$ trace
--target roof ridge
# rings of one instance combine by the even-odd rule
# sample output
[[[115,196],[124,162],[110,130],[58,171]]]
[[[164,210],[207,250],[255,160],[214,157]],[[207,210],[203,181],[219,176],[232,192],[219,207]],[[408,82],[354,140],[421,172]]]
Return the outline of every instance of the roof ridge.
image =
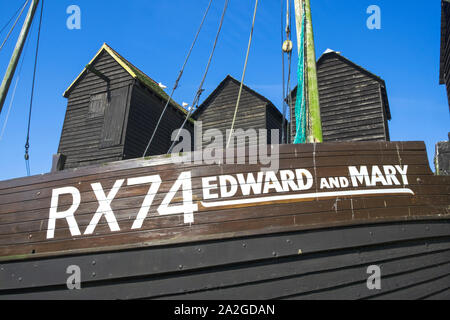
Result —
[[[125,58],[105,42],[101,47],[89,64],[93,63],[104,50],[113,57],[132,77],[138,80],[149,89],[151,90],[161,98],[167,102],[169,100],[169,96],[159,85],[155,80],[150,77],[144,72],[139,69],[135,65]],[[69,87],[64,93],[64,95],[66,98],[68,93],[86,71],[86,66],[83,70]],[[170,104],[184,114],[189,113],[172,98],[170,98]]]
[[[127,59],[120,54],[110,46],[106,43],[103,45],[107,47],[112,51],[120,58],[125,62],[130,65],[135,69],[141,73],[152,81],[156,84],[158,84],[158,83],[144,72],[137,67]]]
[[[229,74],[227,74],[227,75],[219,84],[208,96],[193,113],[193,116],[196,116],[200,110],[204,108],[205,105],[213,96],[224,84],[227,80],[230,80],[236,82],[237,82],[240,86],[241,82]],[[267,104],[272,106],[281,116],[283,116],[280,110],[267,98],[242,82],[244,88],[252,93],[262,100]]]
[[[354,62],[348,58],[342,55],[342,54],[335,51],[330,51],[332,52],[326,52],[321,55],[317,61],[317,65],[323,57],[329,55],[335,55],[339,58],[341,58],[347,62],[348,62],[358,68],[367,73],[378,80],[384,83],[385,82],[381,77],[370,71],[358,64]]]
[[[244,87],[254,93],[259,97],[266,102],[271,104],[274,105],[271,101],[267,98],[250,87],[243,82],[242,81],[243,87]],[[237,79],[230,75],[226,75],[228,76],[223,80],[226,80],[228,78],[237,82],[240,84],[241,84],[241,81]]]

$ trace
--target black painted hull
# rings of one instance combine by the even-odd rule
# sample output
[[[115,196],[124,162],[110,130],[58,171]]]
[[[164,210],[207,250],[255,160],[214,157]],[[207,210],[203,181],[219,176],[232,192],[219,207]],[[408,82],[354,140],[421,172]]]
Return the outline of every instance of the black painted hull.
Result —
[[[317,230],[181,244],[121,251],[0,263],[0,299],[220,299],[450,299],[450,220],[431,221],[396,223]],[[81,268],[81,290],[68,290],[66,283],[68,276],[66,269],[73,264]],[[381,267],[381,289],[368,290],[367,283],[369,276],[367,268],[372,265]]]

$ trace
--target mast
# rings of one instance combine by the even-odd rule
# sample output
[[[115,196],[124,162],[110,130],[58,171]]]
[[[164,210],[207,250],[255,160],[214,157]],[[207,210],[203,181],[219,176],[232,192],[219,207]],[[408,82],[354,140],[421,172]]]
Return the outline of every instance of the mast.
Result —
[[[14,50],[0,88],[0,114],[6,99],[11,82],[14,76],[17,65],[19,60],[27,37],[38,5],[40,0],[33,0],[28,11],[26,18]]]
[[[303,119],[301,126],[307,126],[301,130],[306,132],[306,141],[300,141],[297,136],[296,143],[318,143],[323,142],[320,112],[319,96],[317,78],[315,50],[311,11],[310,0],[294,0],[295,4],[295,9],[297,36],[297,40],[299,56],[299,73],[303,73],[298,75],[299,81],[298,90],[304,90],[298,97],[303,97],[306,106],[302,106],[303,102],[297,99],[295,108],[306,108],[306,119]],[[302,119],[296,119],[296,122],[300,121]],[[301,114],[297,112],[295,114]]]

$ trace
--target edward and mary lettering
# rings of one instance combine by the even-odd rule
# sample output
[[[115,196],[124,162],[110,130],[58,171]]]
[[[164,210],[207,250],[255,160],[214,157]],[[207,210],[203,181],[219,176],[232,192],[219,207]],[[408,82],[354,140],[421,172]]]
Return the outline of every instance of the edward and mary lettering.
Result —
[[[319,199],[354,197],[384,194],[413,195],[413,190],[406,188],[408,181],[407,173],[409,165],[387,165],[379,166],[375,165],[370,168],[366,166],[349,166],[347,176],[335,177],[318,177],[318,172],[313,173],[306,169],[271,171],[262,171],[255,173],[224,175],[195,178],[199,180],[194,183],[191,171],[182,172],[164,195],[162,191],[164,183],[159,175],[136,177],[116,180],[110,190],[106,192],[100,182],[90,184],[99,206],[83,234],[92,235],[102,216],[106,219],[111,232],[121,231],[111,205],[114,200],[124,187],[128,188],[135,186],[149,185],[148,190],[138,211],[131,229],[140,229],[150,213],[156,198],[161,194],[162,198],[154,214],[165,215],[184,214],[184,223],[190,224],[194,223],[194,213],[209,208],[218,208],[256,206],[288,201],[311,201]],[[54,238],[56,221],[61,218],[66,221],[73,237],[82,235],[75,216],[79,207],[83,202],[82,193],[74,186],[68,186],[52,190],[47,232],[47,239]],[[62,196],[66,196],[65,210],[60,208],[60,200]],[[181,200],[175,197],[180,191],[182,195]],[[192,188],[199,183],[201,188]],[[307,192],[315,188],[314,192]],[[71,201],[66,199],[71,196]],[[84,193],[85,197],[90,193]]]

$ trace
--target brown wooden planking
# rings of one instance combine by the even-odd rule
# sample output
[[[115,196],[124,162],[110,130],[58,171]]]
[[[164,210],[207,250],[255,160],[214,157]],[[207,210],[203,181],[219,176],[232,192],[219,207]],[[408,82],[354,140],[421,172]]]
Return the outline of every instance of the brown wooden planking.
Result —
[[[48,174],[25,178],[14,179],[8,181],[0,182],[0,194],[7,192],[12,188],[24,186],[25,188],[31,185],[39,183],[72,178],[77,178],[89,175],[114,171],[118,171],[140,167],[145,167],[154,165],[161,161],[169,162],[166,157],[156,157],[155,160],[150,160],[136,159],[112,163],[105,166],[93,166],[84,168],[67,170],[53,174]],[[399,155],[404,151],[422,151],[422,159],[427,159],[423,142],[410,142],[406,144],[397,142],[395,143],[375,142],[370,144],[372,148],[367,148],[367,143],[338,143],[326,144],[328,148],[324,149],[324,145],[316,145],[316,157],[320,157],[322,152],[347,151],[358,151],[358,147],[361,147],[361,151],[376,151],[381,152],[385,150],[395,151]],[[315,150],[312,145],[297,146],[291,145],[280,145],[280,155],[287,153],[292,153],[297,157],[312,158],[311,153]],[[356,153],[351,153],[348,155],[356,156]],[[338,149],[334,145],[339,145]]]
[[[330,143],[316,144],[294,145],[280,145],[280,154],[287,153],[306,155],[315,151],[317,156],[322,152],[349,151],[393,151],[422,151],[426,158],[426,148],[424,142],[419,141],[399,142],[382,142],[373,142],[369,143],[359,142],[350,142]],[[14,179],[0,182],[0,189],[8,188],[45,181],[54,180],[87,174],[99,173],[107,171],[120,170],[141,166],[145,166],[149,161],[141,159],[135,159],[122,162],[112,163],[105,166],[95,166],[77,169],[66,170],[57,174],[60,175],[50,174],[40,175],[32,177]],[[161,156],[154,159],[165,159],[165,156]]]
[[[338,201],[334,200],[323,200],[316,202],[305,202],[300,206],[296,203],[275,204],[271,206],[271,210],[282,210],[281,214],[289,214],[293,212],[300,213],[315,213],[333,211],[349,210],[353,207],[355,209],[392,207],[405,206],[409,205],[420,206],[433,204],[437,206],[446,204],[450,199],[448,196],[439,196],[415,197],[411,200],[409,196],[393,197],[381,197],[359,198],[350,199],[342,198]],[[24,219],[16,222],[6,221],[0,227],[0,235],[10,234],[20,232],[29,232],[46,230],[48,219],[48,209],[37,210],[29,213],[29,221],[24,213],[19,215]],[[126,204],[122,205],[115,203],[112,205],[116,218],[119,223],[134,220],[143,200],[135,199],[133,201],[127,200]],[[223,219],[222,214],[231,219],[237,214],[236,219],[241,215],[241,208],[225,208],[208,211],[202,211],[196,214],[196,223],[202,223],[205,221],[218,221]],[[88,225],[97,207],[96,202],[89,205],[83,206],[78,212],[76,216],[78,224],[82,229]],[[161,219],[165,218],[171,221],[172,217],[161,217],[156,214],[155,208],[151,207],[147,219],[152,219],[156,218]],[[67,228],[64,222],[58,222],[63,228]],[[179,221],[182,215],[178,215],[174,221]],[[98,225],[106,224],[103,219]],[[9,216],[13,218],[18,214],[14,214]],[[61,209],[67,208],[67,206],[62,206]]]
[[[370,197],[352,198],[352,205],[354,209],[365,208],[377,208],[403,206],[422,206],[426,205],[436,207],[441,207],[445,209],[445,205],[449,203],[450,197],[448,194],[442,195],[411,196],[398,196],[392,199],[392,196],[378,197]],[[2,226],[0,225],[1,234],[10,234],[18,231],[25,232],[29,232],[39,230],[46,230],[48,219],[48,209],[36,210],[5,215]],[[113,202],[112,208],[118,221],[129,221],[134,220],[143,202],[143,196],[129,198],[124,198]],[[330,201],[324,200],[303,203],[299,208],[294,208],[299,212],[313,212],[336,211],[344,209],[350,209],[350,202],[344,196],[337,200]],[[76,216],[79,226],[84,227],[89,223],[98,207],[98,202],[92,202],[90,203],[83,203],[77,211]],[[148,218],[152,217],[156,214],[155,210],[160,202],[162,196],[158,196],[149,211]],[[288,210],[290,206],[281,207],[277,204],[271,205],[271,210],[282,210]],[[212,215],[222,211],[229,212],[226,207],[208,211]],[[65,221],[58,221],[58,225],[67,228]],[[254,208],[266,209],[268,205],[262,206],[254,206]],[[60,210],[68,209],[68,206],[61,206]],[[237,208],[238,213],[243,210]],[[196,218],[196,223],[200,221]],[[103,219],[100,223],[105,223]]]
[[[46,203],[44,202],[41,208],[34,207],[31,201],[29,205],[18,207],[20,210],[15,212],[3,213],[0,220],[0,225],[13,222],[28,221],[24,220],[26,216],[38,218],[38,212],[44,213],[48,216],[48,210],[50,206],[50,202]],[[134,186],[128,187],[126,191],[120,189],[111,206],[118,209],[129,204],[130,201],[137,202],[142,202],[149,188],[148,186]],[[409,185],[408,187],[414,191],[416,195],[411,198],[414,199],[424,196],[428,197],[433,196],[448,196],[449,186],[433,185],[435,186],[425,185]],[[88,192],[82,197],[83,203],[80,207],[77,212],[85,212],[84,206],[92,207],[93,211],[98,207],[98,201],[92,192]],[[58,206],[60,210],[68,209],[72,202],[71,196],[61,196]],[[153,201],[152,208],[157,207],[168,190],[168,184],[166,189],[158,191]],[[199,181],[192,190],[195,202],[202,197],[202,192]],[[281,193],[271,192],[266,194],[250,196],[255,198],[276,195],[282,195],[288,193]],[[181,195],[177,194],[172,202],[173,205],[181,203]],[[239,188],[233,199],[241,199],[246,197],[242,196],[242,192]],[[352,187],[345,189],[349,191],[358,189]],[[375,188],[366,190],[376,190]]]
[[[432,185],[411,185],[412,190],[419,194],[421,194],[413,197],[407,196],[409,200],[403,204],[408,205],[419,205],[424,204],[433,205],[444,205],[449,202],[448,193],[450,186]],[[136,215],[142,203],[148,187],[143,188],[139,187],[140,193],[135,189],[136,193],[129,193],[127,197],[121,191],[111,205],[119,221],[122,216],[130,219]],[[14,225],[29,222],[37,221],[41,229],[46,226],[49,212],[48,206],[41,209],[34,208],[28,211],[20,211],[13,213],[3,214],[0,220],[1,222],[0,226],[5,226],[0,229],[14,229]],[[76,219],[82,219],[80,225],[84,225],[82,221],[86,220],[90,220],[90,216],[94,214],[98,207],[98,203],[91,194],[91,201],[84,201],[77,211]],[[160,203],[164,195],[160,193],[155,197],[149,215],[153,214]],[[64,210],[70,207],[71,199],[65,204],[63,197],[58,210]],[[198,188],[194,190],[194,198],[201,198],[201,192]],[[239,199],[243,198],[240,191],[234,199]],[[175,198],[172,204],[179,204],[181,200]],[[355,197],[353,201],[355,202],[355,207],[359,199],[364,199],[364,197],[360,198]],[[348,190],[355,190],[353,188]],[[120,212],[124,210],[123,214]]]
[[[329,200],[316,201],[299,206],[294,203],[288,204],[274,204],[263,206],[258,210],[235,208],[201,212],[195,214],[195,224],[186,230],[210,230],[205,226],[226,225],[238,220],[242,225],[254,226],[261,222],[259,232],[252,229],[236,229],[237,233],[269,232],[263,222],[269,219],[279,219],[273,221],[287,221],[292,218],[297,219],[306,219],[300,228],[311,228],[331,226],[341,223],[370,223],[408,219],[442,218],[448,215],[449,191],[449,179],[431,176],[422,143],[374,143],[371,147],[378,152],[376,156],[367,149],[359,154],[354,149],[350,154],[341,148],[351,149],[351,145],[323,149],[323,145],[307,146],[317,151],[315,155],[299,152],[298,146],[281,146],[281,166],[285,168],[305,168],[305,164],[310,165],[315,157],[317,177],[348,176],[345,165],[363,165],[366,157],[368,165],[406,164],[410,166],[409,174],[410,186],[418,195],[413,197],[376,197],[354,198],[350,200],[342,199],[338,202]],[[7,211],[14,202],[4,204],[5,201],[18,201],[21,206],[18,213],[5,213],[0,216],[1,226],[0,243],[16,244],[17,254],[28,254],[27,243],[34,246],[38,253],[50,249],[56,243],[81,243],[85,243],[84,239],[72,240],[63,221],[58,221],[55,242],[45,239],[50,190],[62,181],[62,186],[76,185],[83,192],[82,199],[91,201],[82,204],[76,216],[82,229],[86,226],[98,205],[87,182],[101,182],[105,191],[109,190],[116,178],[123,177],[132,177],[148,175],[152,172],[161,174],[164,182],[161,190],[167,191],[180,172],[188,169],[192,170],[194,195],[200,193],[200,177],[212,175],[253,172],[259,171],[260,167],[252,165],[230,166],[188,166],[169,164],[151,167],[139,167],[143,161],[135,161],[111,164],[112,167],[96,168],[100,172],[96,175],[93,167],[64,173],[68,180],[59,180],[55,177],[45,176],[52,179],[38,179],[31,185],[17,184],[12,189],[2,189],[0,210]],[[165,241],[178,241],[178,237],[184,237],[190,241],[199,237],[214,238],[214,234],[207,232],[203,235],[190,232],[185,235],[179,235],[176,230],[185,228],[182,215],[155,217],[153,208],[145,221],[142,230],[130,233],[126,226],[122,234],[133,240],[135,236],[140,239],[143,233],[152,235],[156,233]],[[149,187],[134,187],[124,187],[122,195],[117,197],[112,206],[120,224],[130,225]],[[102,221],[98,225],[92,238],[103,246],[114,245],[117,234],[108,234],[109,226]],[[30,191],[41,190],[42,197],[36,200],[27,200]],[[290,224],[270,225],[276,230],[289,230]],[[155,196],[154,207],[158,205],[164,195]],[[234,231],[225,229],[218,233],[217,237],[223,236],[223,232],[233,234]],[[2,255],[13,252],[2,246]],[[289,156],[289,151],[295,154],[300,153],[300,157]],[[154,238],[150,240],[159,243],[158,237]],[[346,162],[344,154],[352,160]],[[339,156],[343,159],[343,163],[338,163]],[[42,203],[42,208],[38,209],[37,203]],[[65,241],[58,238],[69,236]],[[352,211],[352,220],[347,214]],[[83,250],[87,250],[91,246],[85,246]],[[417,162],[422,164],[410,165]]]
[[[125,179],[134,177],[158,174],[163,180],[160,190],[166,190],[178,177],[180,173],[187,170],[192,172],[192,177],[195,183],[202,178],[217,174],[212,167],[202,169],[184,169],[157,171],[155,172],[142,170],[129,172],[124,172],[113,177],[92,176],[93,180],[67,181],[63,184],[51,185],[45,184],[31,190],[16,192],[0,195],[0,208],[4,208],[4,205],[18,202],[50,199],[54,188],[65,186],[75,186],[81,193],[94,191],[90,183],[101,182],[102,188],[106,191],[110,190],[118,179]],[[426,182],[430,180],[425,166],[418,165],[410,166],[408,168],[409,177],[412,177],[409,182],[411,185],[423,183],[422,177]],[[332,175],[349,177],[347,166],[333,167],[323,167],[317,168],[317,179],[328,177]],[[255,174],[260,171],[247,171],[245,166],[242,171],[237,171],[230,167],[224,167],[220,175],[237,173],[250,174]],[[144,186],[126,186],[126,184],[122,186],[121,190],[140,188],[144,188]],[[284,167],[279,170],[288,170],[297,168]],[[301,168],[313,171],[313,167],[303,167]],[[7,212],[0,209],[3,214]],[[420,182],[416,182],[418,178]]]
[[[18,201],[30,200],[46,198],[51,196],[51,189],[57,187],[73,185],[80,189],[80,191],[92,191],[89,183],[98,182],[100,178],[104,189],[110,188],[117,179],[156,174],[160,174],[164,182],[170,182],[176,179],[181,172],[186,171],[192,171],[193,178],[215,175],[218,169],[217,165],[201,167],[196,166],[179,169],[175,169],[170,165],[165,165],[160,167],[151,167],[132,170],[119,171],[115,174],[111,173],[81,177],[78,179],[74,178],[53,182],[31,185],[27,188],[19,188],[29,190],[13,192],[18,189],[5,189],[8,193],[0,194],[0,205]],[[221,174],[258,172],[259,167],[252,165],[239,165],[239,170],[230,165],[225,165],[220,168]],[[347,171],[347,166],[341,166],[337,167],[317,167],[320,169],[318,177],[327,176],[331,176],[336,173],[340,173],[343,176],[348,176]],[[412,175],[416,176],[423,175],[426,177],[429,173],[429,169],[427,165],[409,165],[408,172]],[[297,167],[289,164],[285,166],[281,165],[281,169],[294,169]],[[313,168],[309,166],[303,166],[302,168],[311,170]],[[163,168],[166,170],[158,170],[158,168]]]
[[[30,211],[24,211],[17,213],[13,213],[4,215],[5,218],[2,225],[5,224],[17,223],[29,221],[40,221],[43,217],[46,219],[48,215],[48,207],[43,209],[38,209]],[[139,209],[144,197],[145,196],[137,196],[117,199],[117,200],[113,202],[112,207],[114,210],[135,209]],[[94,213],[98,207],[98,203],[94,201],[90,202],[84,202],[77,211],[77,217],[86,214]],[[411,204],[421,203],[423,197],[429,198],[431,199],[441,197],[447,197],[447,195],[428,195],[426,196],[414,196],[411,200]],[[160,203],[162,196],[157,195],[153,204],[150,212],[153,212]],[[175,199],[172,204],[174,205],[181,204],[181,199]],[[61,210],[67,209],[70,205],[63,205],[58,208]],[[237,200],[244,197],[236,197]],[[15,216],[20,216],[20,220]]]
[[[351,210],[357,215],[359,211],[366,211],[367,221],[377,217],[372,211],[381,211],[383,217],[394,216],[400,217],[396,210],[404,207],[413,208],[417,211],[409,211],[405,218],[433,216],[437,214],[450,215],[449,211],[445,209],[445,204],[450,202],[450,196],[424,197],[412,201],[407,197],[379,197],[375,199],[367,198],[346,200],[342,199],[329,201],[323,200],[311,203],[306,202],[299,206],[294,203],[290,203],[282,205],[276,204],[269,206],[259,206],[257,210],[244,210],[237,208],[196,212],[195,224],[218,223],[229,220],[242,220],[262,218],[268,216],[281,216],[297,214],[326,214],[330,212],[336,213]],[[47,222],[47,218],[42,221],[38,221],[34,224],[37,229],[27,231],[19,230],[0,235],[0,245],[5,244],[45,241]],[[182,214],[168,217],[156,216],[152,211],[144,222],[144,228],[153,229],[170,228],[184,225]],[[138,209],[131,213],[128,209],[124,209],[125,212],[115,212],[122,230],[130,230]],[[58,221],[57,226],[56,238],[63,233],[67,239],[72,238],[65,221]],[[109,227],[103,219],[97,226],[95,235],[110,233]],[[78,224],[82,230],[89,224],[91,215],[77,216]],[[432,210],[430,211],[429,205],[433,205]],[[29,222],[26,226],[33,226]]]
[[[228,221],[220,223],[187,226],[158,230],[148,230],[126,233],[117,233],[106,236],[102,235],[76,240],[67,240],[28,244],[0,246],[1,256],[16,260],[18,255],[25,255],[29,258],[33,257],[32,252],[52,254],[72,254],[76,252],[89,252],[109,250],[137,246],[143,246],[179,243],[213,239],[221,239],[233,237],[316,229],[327,227],[333,227],[386,222],[404,221],[408,220],[409,208],[397,208],[398,215],[393,216],[381,214],[383,208],[373,213],[378,217],[371,221],[366,219],[368,213],[362,213],[362,219],[349,222],[358,213],[350,211],[317,215],[304,214],[278,217],[274,217],[246,220]]]
[[[2,212],[0,215],[0,225],[6,223],[11,222],[12,216],[16,216],[15,221],[21,221],[26,212],[38,212],[39,208],[47,210],[47,215],[50,204],[50,198],[46,198],[26,201],[20,201],[17,203],[10,203],[0,206]],[[425,176],[418,176],[414,179],[415,176],[410,176],[412,182],[409,186],[418,196],[429,195],[449,195],[449,185],[436,185],[420,184],[414,180],[418,179],[422,182]],[[141,202],[148,191],[149,188],[146,184],[141,186],[125,186],[121,188],[113,203],[117,206],[122,200],[126,202],[129,199],[134,199]],[[92,204],[94,208],[98,203],[93,190],[82,192],[83,205]],[[168,182],[164,182],[161,187],[154,201],[154,206],[158,205],[161,199],[172,185]],[[201,198],[202,192],[200,179],[193,179],[192,187],[194,199]],[[67,209],[67,206],[71,204],[72,200],[70,196],[62,196],[59,203],[61,209]],[[239,188],[236,194],[236,199],[240,198],[242,194]],[[279,193],[271,192],[262,196],[267,196]],[[345,190],[353,190],[356,188],[350,187]],[[107,193],[110,189],[110,187],[104,189]]]
[[[4,199],[11,201],[0,205],[0,225],[1,223],[3,214],[43,208],[49,207],[51,196],[52,188],[36,191],[33,195],[27,192],[22,196],[15,194],[5,196]],[[127,186],[125,181],[116,199],[133,196],[141,195],[145,195],[149,189],[148,185],[136,186]],[[328,166],[322,173],[318,167],[316,176],[317,185],[315,181],[313,186],[316,190],[320,189],[318,183],[322,177],[349,177],[348,173],[343,170],[339,172]],[[163,181],[158,193],[169,191],[174,181],[177,179],[180,172],[175,171],[168,172],[164,175],[160,175]],[[96,198],[90,185],[84,184],[81,190],[81,183],[75,184],[67,184],[63,186],[76,186],[80,192],[84,202],[95,202]],[[202,188],[201,179],[203,176],[197,177],[196,170],[192,170],[192,188],[196,191],[198,195],[201,194],[201,189]],[[107,192],[111,190],[115,180],[107,180],[108,184],[104,185],[102,182],[103,191]],[[213,175],[215,174],[205,169],[197,173],[200,174],[206,174],[205,176]],[[59,203],[64,204],[71,203],[71,196],[68,201],[63,199]],[[415,185],[420,176],[413,181],[410,181],[410,184]],[[129,174],[128,178],[138,177],[138,175]],[[103,181],[100,175],[95,182]],[[219,174],[231,174],[235,172],[225,172]],[[27,200],[27,196],[32,196],[34,199]],[[236,173],[245,173],[249,173],[245,171],[238,171]],[[327,175],[328,172],[333,175]],[[419,169],[422,167],[415,167]],[[42,197],[39,196],[43,193]]]
[[[2,200],[7,204],[12,204],[8,207],[10,207],[14,204],[12,202],[8,203],[7,199],[21,202],[31,198],[32,194],[28,193],[24,193],[22,196],[15,194],[10,195],[2,196]],[[44,206],[47,206],[49,201],[50,201],[51,189],[42,190],[41,188],[35,195],[36,198],[43,198],[45,195],[44,202],[47,201]],[[164,179],[163,187],[161,190],[167,191],[169,185],[171,181],[175,180],[178,174],[179,173],[171,175],[171,180],[167,181],[167,176],[163,176]],[[74,185],[79,188],[81,192],[85,191],[88,192],[92,192],[90,185],[85,184],[81,184],[79,182]],[[103,189],[107,190],[111,187],[115,180],[102,180]],[[142,189],[142,194],[145,194],[145,187],[138,187],[124,187],[124,190],[128,189],[139,190],[138,188]],[[228,171],[224,170],[226,171],[222,171],[222,174],[228,173],[232,173],[234,170]],[[322,176],[327,176],[327,174],[323,174],[318,176],[319,179]],[[3,205],[0,208],[6,208],[9,206]],[[126,178],[132,176],[131,174],[127,174]],[[349,175],[341,173],[344,177]],[[8,211],[2,210],[3,214]],[[168,186],[164,189],[164,185]],[[194,178],[196,177],[194,171]],[[242,172],[246,172],[243,169]],[[418,179],[422,179],[419,176]],[[103,182],[106,181],[106,184]],[[68,184],[64,184],[67,186]],[[120,195],[117,196],[120,197]]]
[[[376,150],[380,148],[387,151],[390,150],[398,150],[402,151],[413,150],[425,150],[425,146],[423,142],[416,142],[377,142],[377,144],[373,144],[365,145],[363,143],[357,144],[353,142],[327,143],[312,145],[284,145],[280,146],[280,150],[289,153],[293,152],[295,150],[305,152],[312,152],[315,146],[317,152],[322,151],[364,151]]]
[[[32,210],[35,211],[40,208],[48,209],[50,201],[50,198],[47,194],[45,198],[33,200],[19,200],[18,204],[16,202],[1,205],[2,213],[0,217],[0,225],[9,219],[6,218],[12,214],[20,216],[28,210]],[[449,185],[442,185],[430,186],[430,190],[427,185],[420,184],[428,177],[424,176],[410,176],[411,182],[410,186],[413,190],[422,195],[431,194],[449,194]],[[148,190],[148,186],[142,185],[144,186],[123,186],[115,199],[116,204],[119,199],[132,197],[133,198],[142,199]],[[83,202],[85,204],[90,203],[97,204],[97,201],[90,186],[86,186],[86,188],[81,189]],[[201,197],[201,180],[193,178],[193,187],[194,195]],[[171,186],[171,182],[163,182],[159,191],[159,198],[157,196],[154,203],[159,203],[158,199],[162,198],[161,193],[168,191]],[[65,198],[61,197],[60,203],[62,208],[63,208],[72,201],[70,197]],[[111,188],[113,180],[109,186],[103,186],[105,191],[108,192]],[[241,195],[240,189],[238,191],[237,196]],[[52,189],[47,189],[49,195]],[[355,188],[348,188],[348,190],[352,190]]]
[[[419,195],[410,197],[409,205],[417,205],[421,204],[436,205],[444,205],[449,202],[448,190],[449,186],[430,186],[430,188],[426,185],[413,185],[409,187]],[[21,211],[16,213],[2,214],[2,224],[11,225],[9,224],[31,221],[37,221],[46,220],[48,216],[48,206],[41,209],[35,209],[28,211]],[[136,214],[139,209],[143,201],[145,193],[147,188],[143,188],[141,193],[131,194],[127,197],[117,197],[112,204],[113,210],[134,209]],[[77,211],[77,218],[87,214],[93,214],[98,207],[98,202],[92,198],[93,201],[84,201]],[[155,208],[159,205],[165,194],[161,194],[156,195],[150,212],[154,212]],[[194,189],[194,198],[201,198],[200,189]],[[68,209],[70,202],[69,200],[68,204],[59,206],[60,210]],[[180,204],[181,199],[174,198],[173,205]],[[242,199],[240,191],[234,199]],[[423,192],[417,191],[423,187]],[[354,202],[360,198],[354,197]],[[350,188],[349,190],[354,190],[354,188]]]
[[[219,165],[179,165],[178,168],[170,164],[161,170],[155,167],[146,169],[129,170],[115,174],[111,180],[108,175],[96,175],[89,177],[93,180],[77,179],[69,179],[57,184],[51,183],[36,185],[34,189],[15,193],[13,188],[9,189],[9,193],[0,193],[0,209],[2,204],[27,200],[28,199],[38,199],[51,196],[51,190],[59,185],[75,185],[81,191],[91,191],[91,187],[86,184],[89,182],[97,182],[101,178],[103,189],[107,188],[113,185],[116,180],[120,178],[128,178],[139,174],[150,175],[152,172],[157,173],[162,177],[164,182],[170,182],[176,180],[179,174],[184,171],[189,170],[193,171],[193,178],[215,175],[219,169]],[[344,176],[348,176],[347,171],[347,165],[354,165],[353,159],[348,160],[348,156],[335,156],[327,158],[321,156],[315,159],[301,158],[280,159],[279,165],[280,170],[289,169],[314,169],[314,163],[316,168],[320,173],[319,177],[330,176],[330,169],[336,172],[335,175]],[[399,165],[406,161],[409,163],[409,168],[408,173],[413,174],[429,174],[428,165],[422,155],[409,155],[400,161],[398,155],[391,154],[391,155],[382,154],[377,156],[371,155],[361,155],[359,165],[372,165],[373,163]],[[221,174],[241,173],[253,173],[258,172],[263,165],[224,165],[220,166],[220,170]]]

